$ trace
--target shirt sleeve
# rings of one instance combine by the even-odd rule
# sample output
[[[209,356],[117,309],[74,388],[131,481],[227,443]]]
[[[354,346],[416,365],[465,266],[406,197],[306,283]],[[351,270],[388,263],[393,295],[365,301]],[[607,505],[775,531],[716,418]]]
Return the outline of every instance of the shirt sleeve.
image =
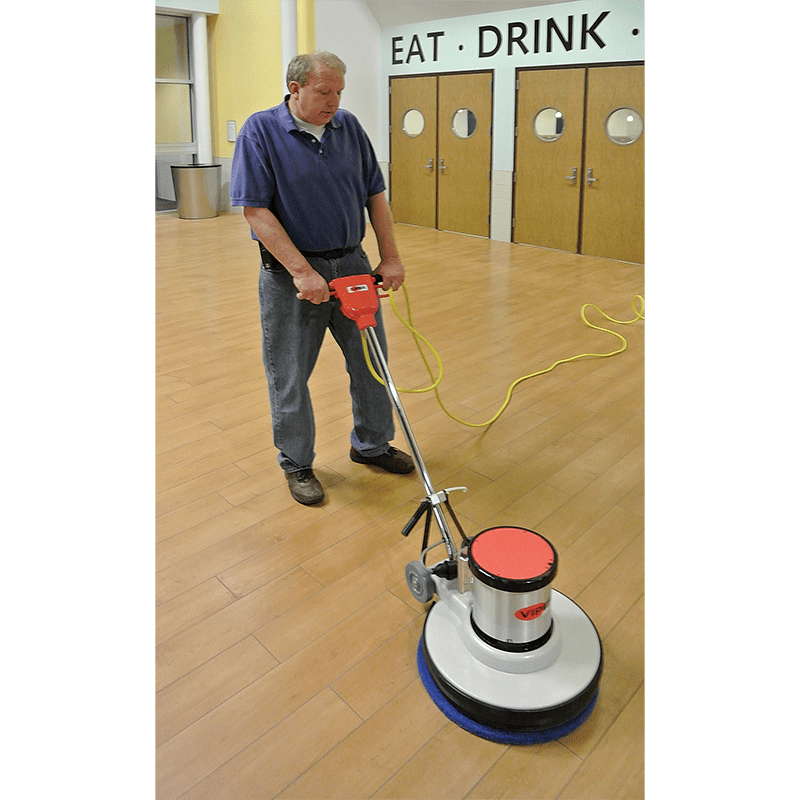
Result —
[[[275,179],[267,153],[260,138],[250,135],[250,126],[246,121],[237,138],[232,165],[230,188],[231,202],[232,206],[245,206],[267,208],[271,205],[275,189]]]

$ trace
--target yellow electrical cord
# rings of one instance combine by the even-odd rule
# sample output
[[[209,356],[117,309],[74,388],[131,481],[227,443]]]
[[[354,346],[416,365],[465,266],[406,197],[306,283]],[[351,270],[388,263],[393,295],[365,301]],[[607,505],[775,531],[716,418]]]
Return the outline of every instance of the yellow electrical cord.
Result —
[[[472,423],[461,419],[449,412],[442,402],[438,389],[443,377],[443,365],[440,357],[428,340],[414,328],[408,291],[404,283],[403,288],[408,316],[408,321],[400,313],[395,302],[393,290],[389,290],[389,299],[396,316],[412,334],[423,361],[433,382],[430,386],[420,389],[404,389],[396,387],[400,393],[425,393],[434,390],[438,402],[445,414],[455,421],[463,425],[476,428],[487,427],[495,422],[510,404],[512,393],[518,385],[529,379],[549,373],[559,365],[583,359],[612,357],[623,353],[627,348],[628,342],[622,335],[615,331],[594,324],[588,321],[585,313],[587,308],[594,308],[608,321],[617,324],[629,325],[644,319],[644,299],[642,295],[636,295],[631,302],[634,318],[630,320],[618,320],[611,317],[593,303],[587,303],[582,306],[580,313],[581,319],[589,327],[616,337],[623,343],[619,349],[606,353],[584,353],[556,361],[548,368],[518,378],[510,385],[503,404],[492,418],[482,423]],[[384,381],[378,376],[370,359],[366,337],[362,335],[365,358],[370,372],[377,381],[385,386]],[[421,340],[435,356],[438,366],[438,376],[435,378],[421,345]]]
[[[404,389],[396,387],[400,393],[425,393],[437,389],[443,378],[443,364],[437,352],[426,338],[414,328],[411,322],[411,310],[409,296],[405,285],[403,285],[409,320],[404,319],[397,308],[393,295],[394,291],[389,288],[389,299],[395,314],[405,327],[412,333],[415,342],[433,382],[431,386],[419,389]],[[380,383],[385,386],[384,382],[377,374],[371,361],[366,336],[362,331],[362,342],[367,365],[374,378]],[[436,359],[438,367],[438,375],[435,379],[420,344],[420,340],[427,346]]]

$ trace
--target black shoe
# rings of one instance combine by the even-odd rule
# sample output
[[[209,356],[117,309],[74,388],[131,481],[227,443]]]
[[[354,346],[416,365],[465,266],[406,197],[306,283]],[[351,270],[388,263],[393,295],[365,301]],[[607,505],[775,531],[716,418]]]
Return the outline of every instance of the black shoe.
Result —
[[[375,457],[368,457],[361,454],[351,447],[350,454],[351,460],[356,463],[375,466],[394,474],[407,474],[414,471],[415,468],[412,457],[391,446],[386,453]]]
[[[320,502],[324,499],[325,495],[323,487],[315,476],[312,469],[303,469],[295,472],[286,472],[285,475],[293,498],[298,502],[305,505],[312,505]]]

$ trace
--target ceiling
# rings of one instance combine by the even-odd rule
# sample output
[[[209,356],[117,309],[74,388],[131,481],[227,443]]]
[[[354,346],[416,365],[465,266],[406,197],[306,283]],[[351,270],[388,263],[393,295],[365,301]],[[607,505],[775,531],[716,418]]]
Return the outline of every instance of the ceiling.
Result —
[[[430,21],[525,8],[567,2],[571,0],[527,0],[514,2],[510,0],[364,0],[382,29]]]

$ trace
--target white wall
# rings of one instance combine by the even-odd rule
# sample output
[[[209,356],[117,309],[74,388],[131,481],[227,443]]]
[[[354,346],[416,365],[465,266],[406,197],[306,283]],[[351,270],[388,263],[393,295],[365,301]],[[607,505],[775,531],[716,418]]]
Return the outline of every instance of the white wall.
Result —
[[[493,168],[500,170],[513,170],[515,98],[515,77],[517,68],[574,64],[607,63],[644,60],[644,3],[631,0],[577,0],[573,2],[504,11],[402,26],[382,31],[382,74],[388,76],[483,70],[494,70]],[[560,31],[566,34],[571,16],[573,27],[572,50],[566,51],[557,36],[553,33],[551,52],[546,51],[547,20],[552,18]],[[500,47],[495,54],[481,56],[481,28],[490,26],[500,32]],[[581,47],[581,27],[584,14],[589,28],[604,12],[609,12],[594,29],[604,46],[600,46],[591,35],[585,35],[585,47]],[[498,38],[494,32],[483,32],[483,50],[485,54],[493,50]],[[509,25],[516,36],[527,30],[522,40],[528,52],[519,45],[512,45],[509,55]],[[381,129],[388,144],[388,108]],[[538,20],[539,52],[535,52],[534,34]]]
[[[381,31],[381,73],[386,82],[393,76],[488,70],[494,71],[494,104],[492,126],[491,239],[511,241],[516,91],[516,69],[523,67],[572,65],[644,60],[644,0],[578,0],[571,2],[501,11],[401,26]],[[388,107],[383,107],[380,149],[388,151],[389,129]],[[554,25],[571,46],[565,47],[553,28],[548,48],[548,29]]]
[[[388,79],[382,78],[380,66],[381,31],[379,25],[363,0],[315,0],[316,49],[333,52],[345,62],[347,71],[341,106],[356,115],[372,141],[379,161],[388,161],[388,147],[383,148],[379,145],[383,140],[382,130],[383,108],[388,115],[387,97],[388,91]]]

